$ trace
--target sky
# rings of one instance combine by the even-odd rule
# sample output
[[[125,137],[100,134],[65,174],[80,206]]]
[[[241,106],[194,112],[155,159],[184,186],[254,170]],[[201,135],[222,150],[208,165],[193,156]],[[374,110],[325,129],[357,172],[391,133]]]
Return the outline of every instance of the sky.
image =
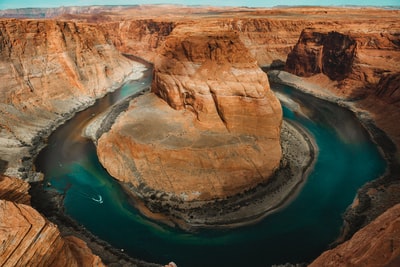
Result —
[[[400,0],[323,0],[325,1],[317,0],[222,0],[218,1],[212,0],[147,0],[0,0],[0,9],[32,7],[48,7],[71,6],[100,5],[124,5],[147,4],[167,4],[199,5],[230,6],[268,7],[283,5],[322,5],[327,6],[336,5],[340,6],[345,5],[374,6],[400,6]]]

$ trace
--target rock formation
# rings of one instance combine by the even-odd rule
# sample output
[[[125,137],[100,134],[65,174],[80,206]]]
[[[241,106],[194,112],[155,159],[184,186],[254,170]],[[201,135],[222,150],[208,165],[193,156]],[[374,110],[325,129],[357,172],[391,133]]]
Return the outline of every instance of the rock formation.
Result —
[[[352,69],[353,62],[355,57],[355,52],[356,44],[355,40],[348,36],[334,31],[326,33],[317,32],[314,30],[308,29],[303,31],[297,44],[294,48],[288,55],[286,65],[286,69],[292,73],[299,76],[309,76],[320,73],[323,73],[333,80],[338,80],[340,81],[348,77]]]
[[[132,73],[134,64],[128,59],[120,54],[100,30],[92,26],[66,22],[47,20],[24,20],[6,19],[0,21],[0,185],[0,260],[0,266],[27,266],[31,265],[52,266],[103,266],[99,257],[95,256],[83,241],[72,236],[63,238],[56,225],[52,224],[30,206],[29,184],[20,179],[3,176],[4,173],[31,179],[37,179],[33,175],[32,157],[37,153],[37,146],[42,145],[41,134],[45,137],[58,125],[69,118],[70,114],[91,104],[95,100],[118,86],[126,77]]]
[[[371,87],[375,88],[381,78],[387,74],[399,72],[400,68],[395,62],[400,58],[399,45],[400,40],[396,32],[396,24],[391,28],[387,28],[376,30],[371,30],[367,33],[348,29],[345,26],[340,32],[327,28],[322,29],[318,28],[310,28],[303,30],[297,44],[289,54],[287,58],[286,67],[287,71],[300,76],[309,77],[321,73],[325,75],[331,80],[338,82],[336,92],[338,88],[341,94],[347,97],[363,97],[370,93],[366,90]]]
[[[371,223],[357,232],[351,239],[331,250],[325,252],[309,265],[310,267],[325,266],[398,266],[400,262],[400,242],[399,238],[400,226],[400,204],[398,204],[389,209]]]
[[[376,87],[376,96],[380,99],[382,99],[389,104],[396,104],[400,102],[400,73],[399,72],[395,73],[382,75]]]
[[[42,266],[104,266],[100,258],[93,255],[87,245],[80,239],[73,237],[62,238],[58,230],[57,226],[49,222],[30,206],[23,204],[18,204],[8,201],[0,200],[0,241],[2,245],[0,248],[0,266],[29,266],[33,265]]]
[[[104,266],[100,258],[92,254],[91,250],[87,246],[85,242],[73,236],[62,237],[56,225],[51,223],[30,206],[29,184],[18,178],[5,177],[0,175],[0,244],[0,265],[3,266],[95,266]]]
[[[23,180],[0,175],[0,199],[5,200],[11,201],[22,204],[30,205],[29,184]]]
[[[163,43],[166,37],[171,33],[175,26],[175,21],[156,20],[152,18],[153,19],[142,19],[112,22],[101,24],[103,31],[107,33],[108,37],[112,40],[114,45],[121,51],[125,53],[137,55],[151,62],[158,56],[156,51]]]
[[[184,204],[190,205],[197,202],[220,199],[240,193],[268,180],[280,164],[281,152],[279,138],[282,116],[280,104],[269,88],[267,77],[258,67],[254,59],[234,32],[195,31],[185,28],[179,29],[175,28],[174,33],[167,38],[156,61],[152,88],[153,94],[142,96],[132,101],[128,110],[117,119],[110,132],[104,134],[98,141],[98,153],[100,161],[115,178],[130,185],[130,190],[138,197],[148,203],[149,207],[160,206],[160,202],[165,201],[161,206]]]
[[[72,22],[23,20],[8,19],[0,21],[0,81],[1,85],[0,98],[0,140],[2,140],[0,148],[0,158],[7,162],[7,174],[15,176],[19,176],[26,168],[31,169],[29,162],[31,156],[29,151],[38,141],[37,136],[66,119],[67,115],[92,103],[97,98],[105,94],[117,86],[133,69],[133,62],[122,56],[96,27],[88,25],[83,26]]]

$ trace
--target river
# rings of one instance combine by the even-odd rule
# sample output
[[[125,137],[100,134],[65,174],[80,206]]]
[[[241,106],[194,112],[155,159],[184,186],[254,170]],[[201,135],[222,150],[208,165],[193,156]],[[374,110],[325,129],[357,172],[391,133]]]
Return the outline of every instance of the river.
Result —
[[[91,141],[81,137],[82,128],[94,117],[109,106],[129,95],[147,88],[152,80],[150,68],[141,80],[126,83],[121,89],[96,102],[94,106],[80,113],[58,129],[49,137],[48,145],[38,156],[35,167],[45,174],[45,184],[50,183],[52,188],[65,195],[64,205],[66,213],[99,237],[136,258],[164,264],[173,261],[180,267],[191,266],[267,266],[289,262],[308,262],[320,254],[339,234],[342,223],[341,215],[354,199],[357,189],[366,182],[376,178],[384,172],[386,164],[375,145],[352,113],[345,109],[302,93],[292,88],[276,84],[270,86],[283,97],[284,118],[301,123],[314,137],[319,149],[318,157],[314,168],[298,196],[285,208],[267,217],[257,224],[230,230],[209,230],[194,234],[171,228],[145,218],[134,208],[130,205],[126,195],[118,184],[102,167],[98,161],[95,148]]]

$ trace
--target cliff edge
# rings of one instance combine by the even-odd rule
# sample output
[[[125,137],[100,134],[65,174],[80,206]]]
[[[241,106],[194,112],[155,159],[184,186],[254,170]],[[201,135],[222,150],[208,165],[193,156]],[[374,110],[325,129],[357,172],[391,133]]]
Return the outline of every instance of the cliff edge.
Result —
[[[0,157],[4,162],[5,173],[10,176],[26,178],[35,175],[32,171],[32,157],[35,156],[36,146],[40,145],[41,136],[45,137],[57,126],[69,118],[71,114],[92,104],[94,100],[114,89],[129,75],[134,71],[134,63],[122,55],[115,48],[100,30],[93,26],[79,24],[72,22],[45,20],[28,20],[4,19],[0,22],[0,81],[1,85],[0,96]],[[30,177],[31,181],[38,178]]]

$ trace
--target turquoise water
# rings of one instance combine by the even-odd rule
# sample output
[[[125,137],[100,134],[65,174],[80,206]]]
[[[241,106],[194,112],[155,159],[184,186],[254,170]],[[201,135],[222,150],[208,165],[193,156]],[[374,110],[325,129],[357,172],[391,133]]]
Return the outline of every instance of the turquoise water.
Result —
[[[265,266],[290,262],[307,262],[319,255],[338,236],[342,222],[341,215],[352,201],[358,188],[368,181],[376,178],[384,172],[386,165],[376,147],[368,138],[367,134],[350,112],[334,105],[297,92],[288,87],[272,84],[273,89],[290,97],[300,105],[300,110],[291,110],[284,107],[284,117],[302,124],[314,136],[319,149],[319,153],[315,167],[297,198],[285,208],[254,225],[231,230],[205,231],[195,234],[190,234],[158,224],[143,217],[129,204],[126,196],[119,186],[100,165],[97,159],[94,145],[90,141],[80,138],[80,128],[90,115],[99,112],[96,107],[88,109],[57,130],[49,139],[49,146],[38,156],[37,167],[44,172],[46,181],[50,181],[53,187],[65,194],[65,211],[93,233],[118,248],[124,249],[129,255],[145,260],[164,264],[174,260],[179,267],[190,266]],[[110,103],[142,87],[151,80],[150,74],[145,81],[132,82],[126,85]],[[99,104],[100,110],[107,104]],[[98,202],[100,194],[102,198],[102,203]]]

